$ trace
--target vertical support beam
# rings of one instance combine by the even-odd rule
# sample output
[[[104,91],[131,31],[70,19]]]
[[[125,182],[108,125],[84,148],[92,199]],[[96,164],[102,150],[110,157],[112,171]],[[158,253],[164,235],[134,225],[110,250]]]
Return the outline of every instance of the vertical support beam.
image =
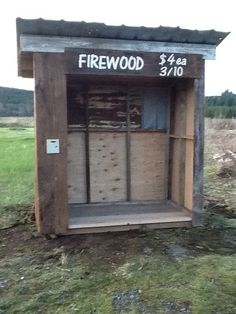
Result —
[[[204,156],[204,63],[203,65],[202,76],[200,79],[196,79],[194,83],[195,94],[196,98],[195,103],[195,124],[194,137],[195,141],[194,150],[194,168],[193,189],[193,215],[192,220],[193,226],[203,225],[204,196],[203,193],[203,178]]]
[[[86,84],[84,87],[84,93],[85,111],[86,128],[85,137],[85,147],[86,165],[86,189],[87,199],[87,203],[90,203],[91,201],[91,189],[90,170],[90,153],[89,134],[89,110],[88,91],[88,87]]]
[[[172,98],[171,100],[172,92],[172,87],[169,87],[168,92],[167,111],[166,131],[167,138],[166,141],[166,146],[165,151],[166,149],[165,158],[166,162],[165,163],[165,198],[168,199],[169,195],[169,174],[170,168],[169,170],[170,160],[170,128],[171,110],[171,104]]]
[[[170,129],[171,136],[173,136],[170,140],[170,170],[169,172],[170,176],[169,180],[170,186],[169,196],[171,200],[175,202],[179,205],[184,206],[184,198],[185,176],[185,156],[186,152],[185,141],[184,137],[186,136],[186,105],[187,101],[186,90],[186,81],[177,82],[172,96],[172,107]]]
[[[193,207],[193,176],[194,166],[193,168],[194,160],[194,128],[195,122],[194,124],[195,108],[195,96],[194,79],[190,79],[188,83],[187,91],[186,114],[186,135],[187,137],[185,141],[186,152],[185,157],[185,178],[184,207],[192,211]]]
[[[130,131],[131,133],[130,126],[130,89],[128,85],[126,95],[126,115],[127,117],[126,121],[127,125],[126,138],[126,161],[127,185],[127,201],[130,201],[131,199],[131,153],[130,149],[131,145],[131,136]]]
[[[35,94],[35,142],[36,146],[35,181],[35,198],[36,218],[39,232],[46,234],[51,233],[57,233],[55,234],[65,233],[68,225],[67,192],[67,117],[66,80],[64,72],[64,61],[63,54],[46,54],[34,53],[34,60]],[[60,145],[60,154],[46,154],[46,139],[55,139],[59,139]]]

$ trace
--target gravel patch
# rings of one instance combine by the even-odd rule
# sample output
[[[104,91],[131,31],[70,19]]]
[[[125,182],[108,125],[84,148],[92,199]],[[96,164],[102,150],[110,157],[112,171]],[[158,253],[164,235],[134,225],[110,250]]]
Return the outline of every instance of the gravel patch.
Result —
[[[154,314],[141,300],[140,302],[140,297],[141,291],[139,290],[130,290],[132,291],[123,292],[113,296],[112,305],[115,311],[119,313],[120,312],[125,310],[129,310],[134,309],[138,311],[138,313],[143,314]]]
[[[168,255],[175,259],[182,258],[193,258],[192,252],[188,249],[184,247],[179,245],[180,244],[171,243],[166,245],[167,247],[166,251]]]
[[[178,305],[174,302],[169,301],[167,302],[162,302],[162,306],[164,311],[164,313],[175,314],[191,314],[192,312],[187,305],[183,304],[184,305]]]

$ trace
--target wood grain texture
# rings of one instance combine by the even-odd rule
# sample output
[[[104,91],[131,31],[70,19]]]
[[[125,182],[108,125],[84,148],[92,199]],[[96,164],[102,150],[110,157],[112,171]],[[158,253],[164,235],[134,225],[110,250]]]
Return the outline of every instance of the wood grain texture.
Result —
[[[185,166],[184,173],[185,171],[185,176],[184,183],[185,181],[184,198],[184,205],[186,209],[192,210],[193,206],[193,172],[194,152],[194,141],[192,140],[186,140],[185,143],[185,154],[186,152],[185,159]]]
[[[170,166],[169,193],[170,199],[183,206],[184,205],[185,173],[185,161],[186,153],[185,148],[186,126],[187,123],[186,118],[187,96],[187,89],[186,85],[187,81],[183,81],[181,82],[177,82],[175,87],[173,91],[172,104],[171,116],[170,127],[171,134],[170,143]]]
[[[40,52],[63,53],[66,46],[67,47],[80,47],[94,49],[106,49],[134,51],[169,52],[167,53],[187,53],[194,54],[196,53],[202,55],[204,59],[214,60],[216,47],[213,45],[203,44],[205,45],[199,44],[178,43],[162,42],[133,40],[111,39],[97,38],[75,37],[51,36],[30,35],[26,35],[22,34],[20,37],[20,48],[19,46],[21,52]]]
[[[170,132],[172,134],[181,138],[186,135],[186,122],[187,124],[186,117],[187,98],[186,85],[186,81],[184,82],[177,82],[173,92],[174,94],[172,101],[171,119]]]
[[[75,133],[68,133],[68,163],[67,167],[68,177],[68,200],[69,204],[78,203],[87,203],[86,186],[87,185],[86,178],[86,171],[85,148],[85,132],[77,132]]]
[[[111,133],[103,132],[99,132],[95,133],[90,133],[90,147],[89,151],[90,159],[90,181],[91,185],[90,189],[91,195],[91,202],[125,201],[127,197],[126,174],[126,141],[125,134],[112,132]]]
[[[193,170],[194,156],[194,121],[195,113],[194,115],[195,109],[195,100],[196,94],[195,96],[194,81],[192,80],[188,82],[187,87],[187,91],[186,114],[186,135],[187,135],[185,143],[186,147],[185,166],[185,185],[184,206],[190,210],[194,209],[193,208],[193,174],[194,168]]]
[[[189,80],[187,84],[187,88],[186,103],[186,128],[185,133],[188,138],[190,138],[194,139],[194,134],[195,116],[195,102],[196,98],[194,84],[194,80]]]
[[[165,169],[167,161],[166,160],[167,138],[166,134],[154,133],[131,133],[131,194],[131,200],[161,200],[165,198]]]
[[[193,225],[195,226],[202,225],[203,223],[204,204],[203,203],[204,198],[203,193],[203,180],[204,158],[204,70],[201,79],[195,80],[194,85],[195,93],[196,97],[195,104],[195,134],[194,157],[194,167],[193,190]]]
[[[170,143],[171,161],[171,165],[170,170],[171,168],[170,180],[171,184],[170,189],[170,199],[180,205],[184,205],[184,199],[185,177],[185,143],[183,139],[179,139],[171,138]]]
[[[35,141],[36,146],[35,197],[36,216],[38,228],[41,233],[64,233],[68,224],[67,197],[67,121],[66,98],[66,85],[64,73],[63,55],[59,54],[34,54],[35,99],[35,128],[36,132]],[[46,154],[46,139],[58,138],[60,142],[60,154]]]
[[[72,229],[68,229],[64,234],[64,235],[83,234],[99,233],[112,232],[121,232],[135,230],[140,230],[145,232],[149,230],[168,228],[188,228],[192,226],[191,218],[190,217],[188,221],[178,221],[168,222],[150,223],[146,224],[130,225],[110,226],[106,227],[100,227],[80,228],[76,227]]]
[[[100,204],[89,204],[70,207],[70,212],[69,229],[80,228],[92,228],[103,227],[135,225],[164,223],[183,222],[191,222],[191,214],[185,210],[180,206],[176,206],[168,201],[162,201],[162,202],[142,204],[131,204],[133,203],[117,205],[104,204],[102,207]]]

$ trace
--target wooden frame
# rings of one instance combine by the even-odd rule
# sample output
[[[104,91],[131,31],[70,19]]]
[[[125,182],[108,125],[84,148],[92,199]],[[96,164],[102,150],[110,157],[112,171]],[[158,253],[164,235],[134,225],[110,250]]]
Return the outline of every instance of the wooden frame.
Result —
[[[62,234],[116,231],[149,228],[163,228],[196,225],[203,224],[203,157],[204,135],[204,63],[201,67],[201,77],[196,79],[172,79],[169,89],[174,91],[171,98],[172,106],[170,124],[166,129],[168,140],[166,158],[170,156],[170,163],[166,175],[166,179],[169,183],[168,195],[170,200],[181,208],[188,208],[191,218],[181,221],[169,221],[154,223],[127,224],[116,226],[106,226],[98,227],[94,226],[90,228],[80,227],[73,229],[69,228],[69,216],[67,186],[67,138],[68,132],[84,131],[87,135],[86,162],[87,181],[89,178],[89,155],[88,132],[97,132],[96,128],[88,130],[88,111],[86,115],[87,127],[83,129],[72,126],[68,128],[67,121],[67,113],[65,57],[63,53],[34,53],[35,100],[35,132],[36,136],[35,143],[36,148],[35,157],[36,162],[35,173],[36,177],[35,184],[35,196],[36,218],[39,231],[45,234],[51,233]],[[60,142],[60,154],[46,154],[46,139],[58,138]],[[128,128],[128,132],[122,129],[116,132],[127,132],[126,141],[127,157],[130,157],[130,135],[142,132],[150,134],[158,130],[137,130]],[[131,189],[130,166],[128,162],[127,166],[128,202],[131,198]],[[90,183],[87,187],[87,201],[90,202]],[[131,76],[128,86],[132,85],[134,80]],[[109,132],[105,128],[98,131]],[[129,98],[126,104],[129,108]],[[169,172],[169,180],[167,174]]]
[[[68,146],[67,140],[68,132],[84,132],[86,140],[85,152],[86,160],[87,203],[91,201],[90,180],[89,143],[89,132],[110,132],[106,129],[97,129],[89,128],[88,119],[88,106],[86,112],[86,128],[80,128],[67,125],[67,101],[65,55],[61,53],[34,53],[35,101],[35,132],[36,136],[35,143],[36,148],[35,155],[36,164],[35,169],[35,197],[36,219],[39,231],[45,234],[51,233],[62,234],[116,231],[149,228],[163,228],[196,225],[202,225],[203,201],[203,158],[204,136],[204,63],[202,59],[200,78],[167,78],[169,89],[172,93],[171,98],[170,122],[165,130],[162,129],[158,131],[167,135],[166,141],[167,145],[166,155],[167,164],[164,183],[167,187],[164,194],[177,206],[178,210],[189,210],[188,218],[178,221],[170,217],[168,221],[148,223],[143,222],[132,224],[128,222],[120,225],[83,227],[69,228],[69,211],[67,185],[67,166]],[[127,202],[132,200],[131,184],[131,167],[130,163],[131,147],[131,134],[153,134],[159,130],[143,130],[128,128],[115,131],[126,133],[127,177]],[[46,139],[59,139],[60,145],[60,154],[46,154]],[[132,75],[124,85],[131,86],[137,81]],[[129,91],[125,105],[129,109]],[[84,80],[82,75],[79,80]],[[90,84],[88,80],[85,85]],[[126,120],[129,121],[129,115]]]
[[[35,95],[36,155],[36,174],[35,195],[36,217],[38,228],[41,233],[49,233],[64,234],[128,230],[140,228],[153,228],[189,226],[191,221],[177,221],[160,223],[112,226],[72,229],[68,229],[68,206],[67,183],[67,132],[77,132],[77,127],[67,127],[66,88],[66,79],[63,54],[34,53]],[[184,206],[191,211],[192,219],[192,225],[202,225],[203,197],[202,189],[203,171],[203,139],[204,111],[203,107],[204,87],[204,70],[200,79],[185,79],[173,81],[172,89],[175,85],[175,95],[172,99],[173,104],[170,129],[167,133],[170,141],[170,150],[165,157],[172,154],[169,170],[169,180],[173,192],[169,189],[169,198],[180,206]],[[60,154],[45,154],[46,139],[58,138],[60,142]],[[137,133],[142,131],[130,129],[130,131],[124,130],[127,134],[126,140],[127,154],[130,155],[130,132]],[[172,127],[176,128],[177,119],[182,122],[181,129],[177,128],[173,133]],[[87,148],[87,173],[89,172],[88,147]],[[182,106],[182,113],[178,112],[175,106]],[[90,201],[90,191],[87,187],[87,200]],[[173,158],[180,163],[173,166]],[[154,130],[145,130],[148,135]],[[130,173],[130,168],[127,164],[127,173]],[[130,192],[128,188],[128,200],[130,200]],[[127,182],[130,187],[130,174]],[[177,151],[173,156],[173,149]],[[88,132],[88,126],[84,131]],[[91,129],[89,132],[97,132]],[[173,180],[177,180],[175,186]],[[129,106],[129,99],[126,104]]]

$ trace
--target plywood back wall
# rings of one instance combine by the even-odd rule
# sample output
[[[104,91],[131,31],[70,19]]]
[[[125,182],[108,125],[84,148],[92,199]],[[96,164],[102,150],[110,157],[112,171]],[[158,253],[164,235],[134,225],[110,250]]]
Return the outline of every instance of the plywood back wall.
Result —
[[[91,202],[125,201],[127,197],[126,172],[126,137],[125,133],[111,132],[98,132],[94,133],[90,133],[89,137],[90,149],[89,147],[90,163],[90,180]]]
[[[165,182],[166,168],[168,160],[166,160],[167,138],[167,134],[153,133],[132,133],[131,136],[131,198],[133,201],[150,200],[162,200],[166,197],[165,193],[166,189]]]

